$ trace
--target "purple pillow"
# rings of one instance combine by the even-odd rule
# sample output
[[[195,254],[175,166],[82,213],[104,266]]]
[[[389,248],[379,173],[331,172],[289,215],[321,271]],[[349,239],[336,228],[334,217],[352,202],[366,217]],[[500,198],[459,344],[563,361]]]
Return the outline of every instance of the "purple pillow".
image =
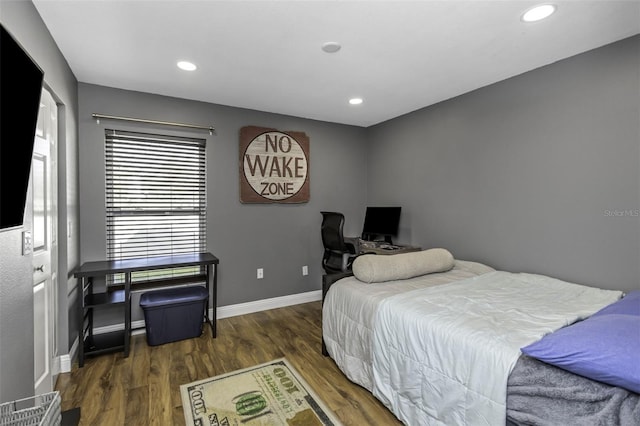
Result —
[[[611,304],[592,315],[592,318],[596,316],[612,314],[627,314],[631,315],[640,316],[640,290],[635,290],[626,294],[623,299]]]
[[[640,292],[632,292],[624,298],[608,306],[585,320],[563,328],[545,336],[536,342],[521,349],[523,353],[544,362],[594,380],[640,393]]]

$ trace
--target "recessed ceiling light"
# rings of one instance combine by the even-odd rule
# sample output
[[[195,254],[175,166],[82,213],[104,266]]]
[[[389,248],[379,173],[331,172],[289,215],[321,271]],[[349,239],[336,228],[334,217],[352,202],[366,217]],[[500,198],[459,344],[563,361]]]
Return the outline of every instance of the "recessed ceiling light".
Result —
[[[196,65],[190,62],[186,61],[179,61],[177,64],[178,67],[183,70],[188,71],[193,71],[197,69]]]
[[[361,98],[352,98],[349,100],[349,104],[354,105],[359,105],[363,103],[363,99]]]
[[[335,42],[327,42],[322,45],[322,50],[327,53],[334,53],[340,50],[341,49],[341,45],[339,43]]]
[[[548,17],[556,11],[556,6],[552,4],[543,4],[531,8],[526,11],[522,16],[522,21],[527,22],[535,22],[544,19]]]

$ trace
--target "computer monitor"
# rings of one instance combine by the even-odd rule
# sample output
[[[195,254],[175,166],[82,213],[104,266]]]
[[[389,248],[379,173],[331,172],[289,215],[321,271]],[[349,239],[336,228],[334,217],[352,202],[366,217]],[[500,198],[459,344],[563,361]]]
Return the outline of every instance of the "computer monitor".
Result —
[[[392,240],[391,237],[396,236],[398,232],[401,209],[401,207],[367,207],[362,234],[362,239],[365,240],[372,241],[383,238],[387,242],[392,244]]]

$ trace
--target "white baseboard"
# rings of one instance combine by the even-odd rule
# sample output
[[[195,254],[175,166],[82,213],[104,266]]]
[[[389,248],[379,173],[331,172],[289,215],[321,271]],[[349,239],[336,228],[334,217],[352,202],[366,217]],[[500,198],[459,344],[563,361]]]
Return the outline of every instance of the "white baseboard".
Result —
[[[219,307],[217,309],[217,318],[219,319],[242,315],[289,306],[317,301],[322,299],[322,290],[308,292],[237,304]],[[71,372],[71,360],[76,358],[79,342],[77,337],[68,355],[64,355],[60,357],[60,373]],[[94,328],[94,334],[100,334],[107,333],[124,329],[124,323]],[[139,320],[131,323],[132,330],[132,335],[145,334],[145,320]],[[212,317],[213,311],[213,307],[209,311],[209,316]]]
[[[72,360],[76,358],[77,353],[78,349],[79,339],[77,336],[69,350],[69,354],[62,355],[58,358],[60,358],[60,373],[66,373],[71,372],[72,364]]]
[[[309,292],[249,302],[219,307],[217,309],[217,317],[218,319],[242,315],[278,308],[299,304],[307,303],[321,300],[322,296],[321,290],[317,290]],[[212,309],[210,309],[210,317],[212,314]]]

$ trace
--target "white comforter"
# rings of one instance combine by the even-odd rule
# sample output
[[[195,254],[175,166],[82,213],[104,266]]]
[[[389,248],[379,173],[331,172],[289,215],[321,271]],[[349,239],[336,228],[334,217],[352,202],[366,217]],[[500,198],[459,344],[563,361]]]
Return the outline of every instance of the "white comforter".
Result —
[[[372,362],[374,375],[373,393],[405,423],[413,425],[503,425],[506,417],[506,388],[508,376],[520,355],[520,348],[539,339],[544,335],[592,314],[621,297],[621,292],[597,289],[565,282],[540,275],[507,273],[497,271],[454,283],[410,291],[387,298],[380,305],[375,319]]]
[[[324,340],[329,354],[349,379],[370,391],[373,389],[372,352],[372,341],[374,322],[379,305],[385,298],[411,290],[450,283],[494,271],[494,269],[481,263],[460,260],[456,260],[453,270],[443,273],[435,273],[404,280],[370,284],[359,281],[353,276],[340,280],[331,287],[324,300],[322,320]]]

